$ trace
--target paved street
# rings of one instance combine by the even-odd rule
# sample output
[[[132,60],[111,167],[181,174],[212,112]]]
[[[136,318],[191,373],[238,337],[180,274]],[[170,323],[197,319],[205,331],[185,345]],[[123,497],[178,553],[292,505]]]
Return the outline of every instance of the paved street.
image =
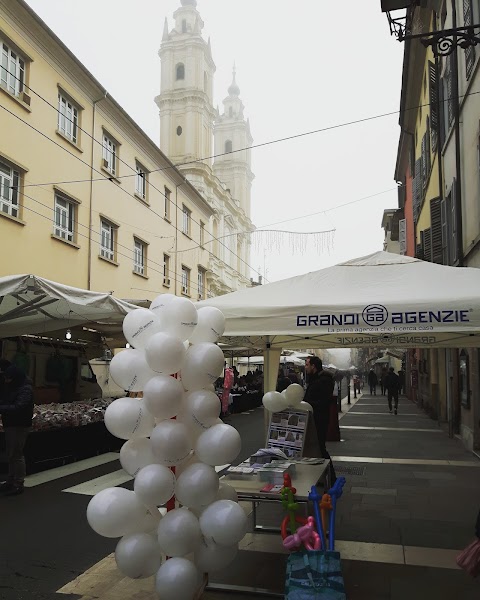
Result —
[[[401,399],[398,416],[389,415],[384,397],[364,395],[340,418],[342,441],[328,444],[339,473],[348,479],[339,508],[337,538],[349,600],[452,599],[479,600],[479,584],[455,567],[455,556],[473,537],[473,526],[480,502],[480,461],[464,450],[458,440],[450,440],[440,428],[406,399]],[[27,493],[17,498],[1,498],[2,529],[0,559],[0,597],[4,600],[94,600],[153,599],[150,581],[134,581],[123,579],[116,570],[111,555],[116,541],[99,537],[90,530],[85,520],[85,510],[91,495],[100,489],[114,485],[132,486],[129,478],[121,471],[117,455],[110,454],[29,477]],[[282,591],[285,555],[275,534],[248,534],[241,544],[241,550],[233,567],[216,575],[211,580],[232,585],[250,585]],[[256,410],[230,417],[230,423],[240,431],[243,441],[242,459],[263,444],[263,409]],[[258,514],[262,522],[278,524],[283,514],[270,508]],[[222,600],[224,593],[206,592],[205,598]],[[233,596],[240,600],[250,595]]]

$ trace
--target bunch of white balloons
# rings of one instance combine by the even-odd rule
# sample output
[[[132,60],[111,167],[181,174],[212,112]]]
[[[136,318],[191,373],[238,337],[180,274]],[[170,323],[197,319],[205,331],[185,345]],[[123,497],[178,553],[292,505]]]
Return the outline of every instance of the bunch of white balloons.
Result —
[[[111,403],[105,413],[105,426],[115,436],[126,441],[120,450],[120,461],[124,470],[134,478],[134,491],[116,487],[106,489],[94,495],[87,508],[87,519],[93,530],[104,537],[119,538],[115,553],[117,566],[124,575],[133,578],[144,578],[156,574],[156,589],[163,600],[191,600],[202,583],[203,574],[224,568],[234,559],[240,542],[247,530],[247,517],[237,501],[237,494],[231,486],[219,481],[215,466],[231,463],[241,451],[241,440],[237,430],[219,420],[220,403],[212,384],[223,373],[224,353],[215,343],[225,330],[225,318],[218,309],[211,307],[196,308],[190,300],[165,293],[153,301],[149,309],[138,308],[126,315],[123,325],[124,334],[132,348],[121,351],[111,360],[110,375],[116,383],[128,392],[143,392],[143,398],[123,397]],[[163,516],[159,508],[175,497],[177,506]]]
[[[289,385],[283,392],[271,391],[264,394],[262,401],[265,408],[271,412],[280,412],[289,408],[293,408],[297,410],[308,411],[313,411],[312,407],[309,403],[302,401],[305,393],[303,387],[300,385],[295,383]]]

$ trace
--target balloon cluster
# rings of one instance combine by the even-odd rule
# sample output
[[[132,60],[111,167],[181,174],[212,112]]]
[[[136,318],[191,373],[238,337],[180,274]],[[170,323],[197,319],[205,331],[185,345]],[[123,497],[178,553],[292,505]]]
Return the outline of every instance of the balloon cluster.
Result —
[[[124,335],[132,348],[121,351],[111,360],[110,375],[115,382],[128,392],[143,392],[143,398],[128,397],[120,398],[111,403],[105,413],[105,426],[115,436],[126,441],[120,450],[120,461],[124,470],[134,478],[134,491],[115,487],[96,493],[87,506],[87,519],[93,530],[102,536],[119,539],[114,556],[118,567],[126,577],[143,578],[156,574],[156,589],[163,600],[193,599],[205,573],[225,568],[233,559],[247,528],[247,518],[232,487],[220,481],[214,467],[232,462],[240,452],[241,440],[237,430],[219,420],[220,404],[212,384],[223,373],[224,353],[215,343],[225,330],[224,314],[212,307],[196,308],[190,300],[165,293],[154,300],[149,309],[138,308],[126,315],[123,324]],[[179,506],[162,515],[158,508],[175,498]]]
[[[303,387],[300,385],[295,383],[289,385],[286,389],[281,392],[271,391],[264,394],[262,401],[265,408],[271,412],[280,412],[289,408],[293,408],[297,410],[308,411],[313,411],[312,407],[309,403],[302,401],[305,393]]]

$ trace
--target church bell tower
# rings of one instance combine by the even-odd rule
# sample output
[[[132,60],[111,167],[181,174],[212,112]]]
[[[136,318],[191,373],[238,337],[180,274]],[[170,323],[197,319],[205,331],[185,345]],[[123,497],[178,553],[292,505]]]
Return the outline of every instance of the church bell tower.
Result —
[[[216,115],[213,105],[213,79],[216,68],[212,58],[210,40],[206,42],[202,36],[203,22],[197,8],[197,0],[181,0],[181,5],[174,13],[175,25],[170,32],[166,18],[159,55],[161,60],[161,79],[160,94],[155,99],[160,115],[160,149],[176,164],[186,163],[203,159],[203,165],[212,166],[213,144],[214,121]]]
[[[240,89],[236,81],[236,69],[234,64],[232,84],[228,87],[228,95],[223,101],[223,113],[217,117],[215,125],[215,152],[214,173],[230,190],[232,197],[239,202],[246,215],[250,218],[251,210],[251,187],[254,176],[251,170],[251,148],[253,141],[251,134],[249,121],[244,118],[244,106],[240,98]]]

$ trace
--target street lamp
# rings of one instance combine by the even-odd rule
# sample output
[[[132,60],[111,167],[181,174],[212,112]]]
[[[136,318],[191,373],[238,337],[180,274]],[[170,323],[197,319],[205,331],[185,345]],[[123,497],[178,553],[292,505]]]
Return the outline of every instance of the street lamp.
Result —
[[[399,42],[408,40],[417,39],[426,47],[431,46],[434,56],[448,56],[458,47],[465,49],[475,46],[480,43],[480,24],[472,24],[462,27],[456,27],[432,32],[413,34],[413,17],[417,7],[426,7],[428,3],[427,0],[381,0],[381,10],[386,13],[389,22],[391,34],[396,36]],[[399,15],[395,13],[400,10],[405,10],[406,12]],[[455,6],[451,5],[455,13]]]

